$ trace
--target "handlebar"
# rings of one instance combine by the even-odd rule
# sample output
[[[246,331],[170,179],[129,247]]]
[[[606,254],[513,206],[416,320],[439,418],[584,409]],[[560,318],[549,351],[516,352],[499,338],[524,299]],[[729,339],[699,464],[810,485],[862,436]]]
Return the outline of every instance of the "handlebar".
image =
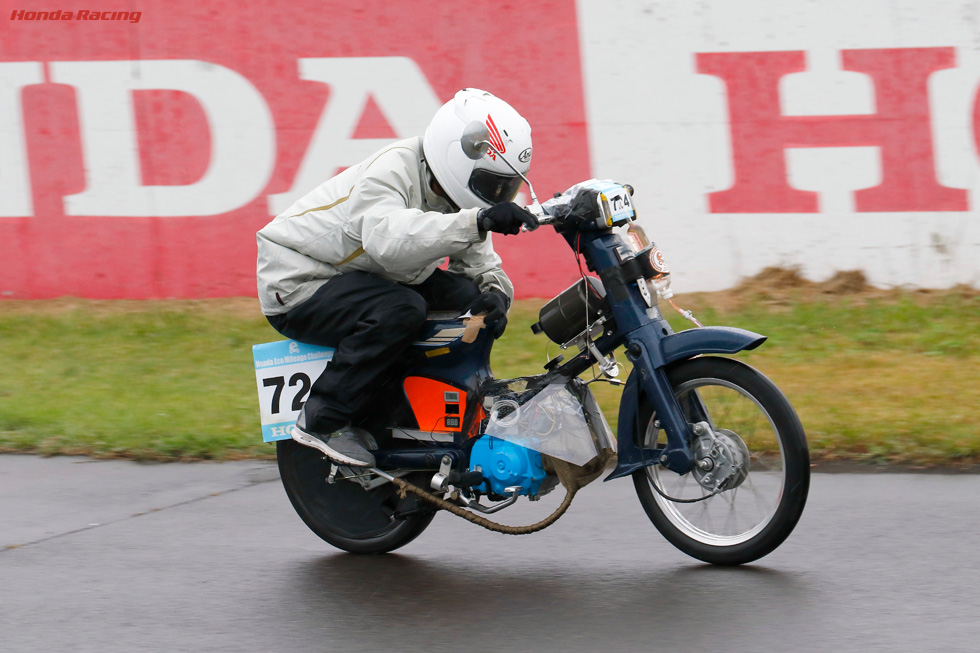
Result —
[[[545,212],[542,206],[536,201],[530,205],[524,206],[525,210],[535,217],[538,226],[552,224],[555,222],[555,217]],[[522,226],[521,231],[524,232],[531,231],[526,224]]]
[[[636,219],[630,198],[634,192],[633,186],[610,181],[589,180],[575,185],[564,193],[555,195],[553,199],[546,201],[547,209],[539,203],[531,188],[532,203],[525,207],[526,211],[536,219],[538,226],[561,222],[573,212],[573,202],[577,202],[582,190],[591,194],[584,200],[593,201],[595,206],[574,208],[576,224],[581,223],[583,229],[601,229],[629,223]],[[522,231],[532,230],[537,227],[524,225]]]

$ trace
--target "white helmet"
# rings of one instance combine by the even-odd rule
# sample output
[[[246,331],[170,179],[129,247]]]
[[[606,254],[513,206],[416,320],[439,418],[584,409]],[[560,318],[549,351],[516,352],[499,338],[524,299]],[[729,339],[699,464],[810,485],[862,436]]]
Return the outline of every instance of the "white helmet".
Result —
[[[526,176],[530,166],[531,151],[530,124],[508,104],[488,92],[476,89],[463,89],[438,110],[426,130],[423,141],[424,156],[437,181],[455,204],[461,208],[487,208],[496,203],[511,201],[515,198],[522,182],[521,178],[491,150],[477,160],[467,157],[459,143],[465,126],[475,120],[486,124],[489,134],[488,140],[513,165]]]

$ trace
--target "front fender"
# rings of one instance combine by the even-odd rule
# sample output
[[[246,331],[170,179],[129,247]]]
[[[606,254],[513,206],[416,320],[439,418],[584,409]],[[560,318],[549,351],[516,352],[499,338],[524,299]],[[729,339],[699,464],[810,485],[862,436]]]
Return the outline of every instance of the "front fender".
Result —
[[[665,336],[660,339],[661,358],[664,366],[702,354],[731,354],[756,348],[768,338],[753,332],[737,328],[712,326],[691,329]],[[631,474],[635,470],[658,462],[658,457],[651,455],[653,451],[645,451],[635,441],[634,430],[637,426],[637,416],[642,388],[635,366],[626,383],[620,401],[617,434],[619,459],[617,467],[605,480],[610,480]]]
[[[710,326],[709,327],[693,328],[668,335],[662,338],[660,344],[664,365],[701,354],[731,354],[746,350],[751,350],[761,345],[768,337],[746,330],[732,327]]]

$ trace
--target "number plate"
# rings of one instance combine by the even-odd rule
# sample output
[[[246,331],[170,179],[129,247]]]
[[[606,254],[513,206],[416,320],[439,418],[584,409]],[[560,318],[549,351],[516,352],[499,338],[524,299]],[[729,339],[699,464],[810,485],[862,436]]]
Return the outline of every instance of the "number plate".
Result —
[[[598,209],[607,226],[618,226],[634,220],[636,216],[631,197],[627,188],[610,180],[599,180],[593,179],[573,186],[564,194],[572,198],[579,189],[591,189],[599,192],[599,197],[597,197]]]
[[[600,198],[601,208],[606,217],[608,226],[613,226],[629,222],[635,218],[635,213],[630,195],[627,189],[618,184],[608,183],[597,188],[601,193]]]
[[[290,430],[299,416],[299,412],[309,393],[312,383],[317,379],[333,356],[334,348],[315,346],[289,340],[253,345],[253,355],[260,408],[263,441],[268,442],[290,438]]]

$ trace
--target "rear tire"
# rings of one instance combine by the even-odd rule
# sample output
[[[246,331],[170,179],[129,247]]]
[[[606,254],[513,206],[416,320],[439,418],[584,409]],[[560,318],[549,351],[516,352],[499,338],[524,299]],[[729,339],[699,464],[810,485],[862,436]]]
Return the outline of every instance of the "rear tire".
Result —
[[[702,357],[678,363],[667,372],[688,423],[708,421],[717,440],[708,448],[734,451],[733,458],[744,462],[742,473],[732,475],[731,486],[715,494],[697,479],[705,474],[695,470],[681,476],[658,465],[638,470],[632,475],[638,496],[649,518],[669,542],[688,555],[712,564],[736,565],[754,561],[773,551],[789,536],[802,514],[809,487],[809,454],[802,425],[788,400],[771,381],[755,369],[736,360],[717,357]],[[646,447],[663,446],[667,436],[657,428],[652,407],[644,396],[640,403],[638,441]],[[683,504],[662,495],[676,499],[707,499]]]
[[[401,500],[393,484],[387,483],[368,491],[355,481],[338,481],[332,484],[326,482],[330,469],[330,464],[319,451],[302,445],[292,440],[279,440],[277,444],[277,457],[280,474],[286,493],[297,513],[311,530],[328,543],[342,550],[357,554],[382,554],[401,547],[418,537],[431,522],[436,511],[411,495]],[[425,487],[426,482],[424,473],[415,478],[411,474],[405,479]]]

